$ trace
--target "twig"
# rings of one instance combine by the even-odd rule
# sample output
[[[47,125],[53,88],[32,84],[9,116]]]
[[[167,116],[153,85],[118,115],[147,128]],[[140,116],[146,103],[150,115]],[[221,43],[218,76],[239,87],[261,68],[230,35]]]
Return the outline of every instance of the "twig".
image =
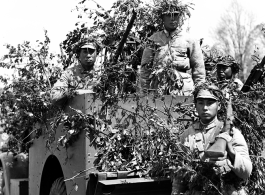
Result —
[[[87,169],[86,169],[82,171],[81,171],[72,177],[68,179],[65,179],[64,182],[68,181],[73,180],[79,176],[79,175],[92,169],[95,169],[97,167],[92,167]]]
[[[137,14],[133,8],[132,13],[133,14],[126,29],[121,41],[120,42],[114,56],[113,60],[113,64],[116,64],[121,53],[123,49],[125,43],[130,32],[132,28],[137,15]]]
[[[99,7],[104,11],[106,12],[106,10],[99,4],[94,0],[89,0],[92,1]]]
[[[37,55],[39,59],[39,63],[41,64],[43,71],[46,77],[49,84],[50,90],[52,87],[52,85],[51,84],[48,76],[45,69],[44,68],[45,61],[44,64],[41,59],[39,54]]]
[[[24,138],[22,141],[22,142],[30,136],[33,132],[37,131],[37,129],[35,129],[32,131],[25,137]]]
[[[263,156],[250,155],[248,156],[253,157],[254,157],[258,159],[262,158],[263,159],[265,160],[265,157]]]

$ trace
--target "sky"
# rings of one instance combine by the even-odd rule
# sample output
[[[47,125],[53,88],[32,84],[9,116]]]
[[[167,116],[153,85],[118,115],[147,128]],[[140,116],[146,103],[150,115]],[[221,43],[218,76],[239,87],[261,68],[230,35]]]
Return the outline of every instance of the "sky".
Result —
[[[52,53],[53,52],[59,53],[60,49],[59,44],[66,38],[66,34],[73,29],[75,24],[78,20],[77,17],[78,13],[71,10],[73,10],[80,0],[0,0],[0,24],[1,28],[0,33],[0,57],[4,55],[7,51],[3,45],[6,44],[16,45],[25,41],[29,41],[34,44],[38,40],[44,40],[44,29],[48,31],[48,35],[51,40],[50,48]],[[218,24],[221,15],[224,14],[227,8],[232,0],[191,0],[195,5],[195,6],[190,19],[187,21],[190,28],[190,34],[197,38],[204,38],[205,42],[209,44],[212,42],[211,33]],[[253,12],[256,18],[256,22],[265,22],[265,12],[264,10],[265,0],[238,0],[245,8],[251,12]],[[106,9],[109,9],[115,0],[94,0]],[[86,0],[88,4],[93,7],[96,4],[91,0]]]
[[[191,28],[191,34],[198,37],[199,38],[203,37],[209,44],[213,42],[212,37],[213,31],[217,26],[220,21],[221,16],[226,14],[226,10],[228,9],[231,4],[232,0],[193,0],[194,4],[195,2],[195,7],[193,12],[192,13],[189,24]],[[256,23],[265,23],[265,14],[264,9],[265,1],[263,0],[238,0],[238,1],[244,8],[244,9],[253,14]]]
[[[3,45],[7,43],[14,45],[21,43],[26,40],[27,41],[33,42],[44,39],[44,29],[48,30],[48,34],[51,40],[51,51],[59,52],[59,43],[64,40],[67,33],[74,28],[74,25],[77,21],[77,12],[71,12],[80,0],[0,0],[0,23],[1,27],[0,38],[0,57],[5,52],[5,48]],[[190,29],[190,33],[194,36],[199,38],[204,37],[206,41],[211,39],[211,32],[217,25],[221,15],[225,14],[225,10],[230,4],[231,0],[194,0],[192,1],[195,5],[192,15],[188,22]],[[256,15],[257,22],[265,21],[265,13],[262,9],[264,8],[265,2],[264,0],[238,0],[240,3]],[[94,0],[106,9],[110,8],[112,4],[115,0]],[[93,6],[96,4],[91,0],[86,0],[89,5]]]

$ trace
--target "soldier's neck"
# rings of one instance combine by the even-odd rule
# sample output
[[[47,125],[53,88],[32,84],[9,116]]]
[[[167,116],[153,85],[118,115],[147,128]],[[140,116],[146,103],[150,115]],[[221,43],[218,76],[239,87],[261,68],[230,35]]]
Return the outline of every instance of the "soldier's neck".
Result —
[[[203,126],[207,126],[213,123],[217,120],[217,116],[210,121],[204,121],[200,120],[200,124]]]
[[[177,29],[166,29],[165,27],[165,31],[169,34],[167,35],[170,35],[176,32]]]
[[[82,69],[86,72],[88,72],[93,70],[94,66],[82,65],[81,63]]]

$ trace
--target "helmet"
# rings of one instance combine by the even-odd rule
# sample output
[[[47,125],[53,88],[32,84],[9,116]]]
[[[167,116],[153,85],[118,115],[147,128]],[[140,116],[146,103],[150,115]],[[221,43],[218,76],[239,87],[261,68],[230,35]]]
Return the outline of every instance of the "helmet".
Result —
[[[179,14],[183,16],[187,15],[189,18],[191,14],[190,13],[189,8],[191,8],[191,6],[187,4],[182,3],[180,0],[156,0],[155,3],[156,10],[157,14],[161,17],[166,14],[175,14],[173,13]]]
[[[239,64],[238,64],[232,56],[228,55],[226,56],[220,57],[217,63],[217,67],[218,65],[229,66],[230,66],[232,70],[233,75],[234,74],[237,74],[239,72],[240,68]]]

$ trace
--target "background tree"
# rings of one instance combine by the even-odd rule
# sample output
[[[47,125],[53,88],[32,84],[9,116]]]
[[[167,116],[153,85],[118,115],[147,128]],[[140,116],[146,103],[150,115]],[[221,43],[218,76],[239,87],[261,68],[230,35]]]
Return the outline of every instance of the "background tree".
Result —
[[[237,0],[233,0],[230,6],[225,12],[217,26],[217,27],[214,31],[214,39],[216,40],[216,44],[213,47],[221,49],[224,53],[233,56],[241,66],[242,71],[239,76],[244,82],[248,75],[254,64],[251,58],[252,55],[255,51],[255,55],[260,55],[262,59],[264,55],[265,47],[265,43],[264,34],[262,31],[263,24],[255,24],[255,19],[253,13],[249,13]]]

